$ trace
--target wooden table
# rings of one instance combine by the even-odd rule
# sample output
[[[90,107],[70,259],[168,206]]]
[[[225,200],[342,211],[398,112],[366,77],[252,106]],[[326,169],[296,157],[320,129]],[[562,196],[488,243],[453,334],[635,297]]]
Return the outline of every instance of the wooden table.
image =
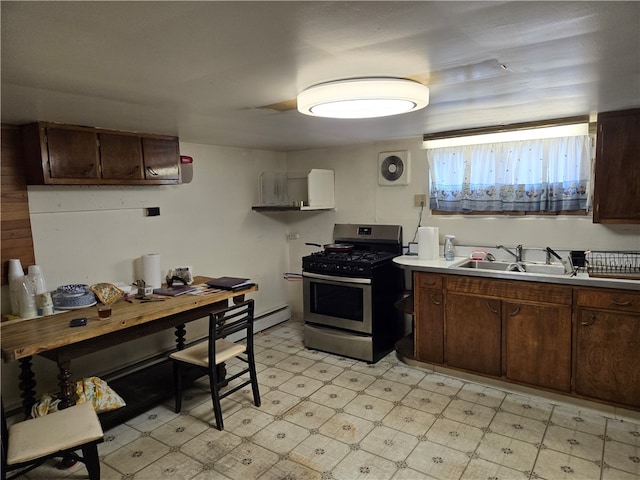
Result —
[[[58,375],[62,408],[74,404],[75,388],[71,373],[71,360],[84,355],[174,327],[177,349],[184,348],[186,323],[205,317],[210,313],[228,307],[228,300],[242,301],[244,294],[258,291],[255,285],[240,291],[220,291],[205,295],[186,294],[168,298],[164,301],[143,303],[132,298],[130,304],[122,299],[113,304],[111,318],[107,320],[98,319],[96,306],[30,319],[21,319],[0,323],[0,338],[2,357],[5,362],[20,361],[20,386],[25,415],[28,416],[35,401],[35,379],[32,369],[32,355],[39,355],[57,362],[60,374]],[[73,328],[69,326],[70,319],[87,316],[88,322],[86,326]],[[194,277],[194,285],[206,282],[209,277]]]

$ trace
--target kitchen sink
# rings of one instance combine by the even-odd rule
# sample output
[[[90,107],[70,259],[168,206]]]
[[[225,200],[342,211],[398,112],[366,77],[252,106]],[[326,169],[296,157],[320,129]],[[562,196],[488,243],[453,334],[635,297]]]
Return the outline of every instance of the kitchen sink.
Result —
[[[555,265],[524,263],[521,264],[525,271],[523,272],[519,271],[513,262],[504,262],[496,261],[492,262],[488,261],[481,261],[469,260],[457,266],[456,268],[473,269],[500,271],[507,272],[505,271],[520,273],[534,273],[552,275],[565,275],[564,267],[561,265]]]

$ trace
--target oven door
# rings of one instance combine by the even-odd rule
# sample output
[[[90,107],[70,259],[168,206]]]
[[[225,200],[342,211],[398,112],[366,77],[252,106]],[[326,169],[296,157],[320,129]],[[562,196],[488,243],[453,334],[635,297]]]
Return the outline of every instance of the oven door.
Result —
[[[341,277],[307,272],[303,272],[303,294],[304,316],[304,322],[333,327],[368,334],[372,334],[371,283],[371,278],[361,278]]]

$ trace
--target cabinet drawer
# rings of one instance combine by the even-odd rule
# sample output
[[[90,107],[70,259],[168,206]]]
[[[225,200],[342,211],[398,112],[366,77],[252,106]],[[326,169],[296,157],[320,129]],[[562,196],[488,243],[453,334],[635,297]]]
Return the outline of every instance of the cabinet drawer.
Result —
[[[421,272],[416,272],[414,275],[414,288],[423,289],[441,289],[443,284],[442,276],[438,274],[427,273]]]
[[[453,275],[446,278],[446,290],[470,294],[489,296],[515,300],[538,302],[553,304],[571,305],[572,301],[572,288],[567,286],[556,285],[534,282],[495,280],[483,278],[471,277]]]
[[[579,306],[615,310],[620,311],[640,313],[640,292],[635,292],[615,290],[608,291],[601,289],[577,289],[576,294],[576,304]]]

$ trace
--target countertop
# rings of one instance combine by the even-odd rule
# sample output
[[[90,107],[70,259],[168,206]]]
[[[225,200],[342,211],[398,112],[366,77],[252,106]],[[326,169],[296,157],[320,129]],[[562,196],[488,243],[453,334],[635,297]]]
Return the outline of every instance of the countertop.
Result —
[[[456,268],[470,259],[467,257],[457,256],[451,261],[446,261],[442,256],[437,260],[420,260],[414,255],[405,255],[394,258],[394,263],[404,269],[418,271],[490,278],[521,281],[540,282],[589,287],[611,288],[640,291],[640,281],[634,280],[590,277],[585,271],[574,276],[566,275],[555,275],[535,273],[528,273],[461,268]]]

